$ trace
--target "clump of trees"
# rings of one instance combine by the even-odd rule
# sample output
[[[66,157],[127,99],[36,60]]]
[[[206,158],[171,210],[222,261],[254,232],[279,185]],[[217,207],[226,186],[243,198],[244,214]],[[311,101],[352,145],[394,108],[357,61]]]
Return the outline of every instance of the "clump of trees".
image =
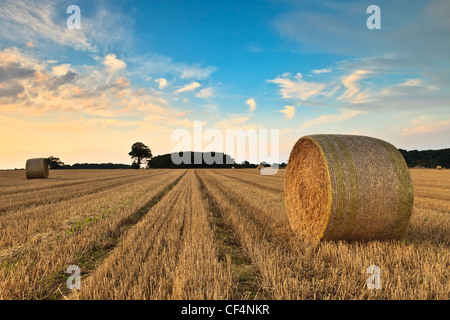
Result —
[[[166,154],[160,155],[153,158],[147,163],[147,168],[230,168],[235,165],[234,160],[230,156],[223,153],[217,152],[206,152],[213,157],[222,159],[221,163],[217,163],[209,164],[205,162],[204,152],[198,152],[187,151],[183,152],[179,152],[178,155],[181,158],[187,158],[191,160],[184,163],[178,164],[173,163],[172,159],[172,155],[175,155],[177,153]],[[196,163],[196,159],[201,159],[200,163]]]
[[[247,162],[249,161],[244,161],[240,164],[236,163],[232,157],[224,153],[220,152],[198,152],[187,151],[178,153],[165,154],[156,156],[149,161],[146,168],[229,168],[233,167],[238,168],[256,168],[258,164],[254,164]],[[221,163],[215,163],[209,164],[204,160],[206,154],[217,159],[222,159]],[[173,163],[172,159],[172,155],[177,155],[181,158],[189,159],[191,160],[180,164]],[[286,167],[286,163],[283,163],[278,166],[282,168]],[[263,165],[269,168],[270,164],[264,162]],[[201,159],[201,161],[194,161],[197,159]]]
[[[135,169],[139,169],[140,168],[143,161],[148,163],[153,157],[150,148],[141,142],[137,142],[132,145],[132,148],[129,154],[132,158],[133,162],[131,166]]]
[[[49,168],[52,169],[57,169],[61,168],[66,165],[57,157],[51,156],[48,158],[49,164]]]
[[[399,149],[405,159],[406,163],[407,163],[408,167],[422,166],[428,168],[435,168],[436,166],[440,166],[450,168],[450,148],[445,149],[435,150],[426,150],[422,151],[414,150],[408,151],[401,149]]]

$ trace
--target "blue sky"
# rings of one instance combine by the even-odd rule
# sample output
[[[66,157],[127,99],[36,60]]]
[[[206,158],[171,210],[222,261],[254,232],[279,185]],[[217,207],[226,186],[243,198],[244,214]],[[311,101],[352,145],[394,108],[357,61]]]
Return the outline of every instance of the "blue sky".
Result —
[[[58,1],[2,0],[0,10],[0,118],[2,141],[0,145],[0,168],[23,167],[24,158],[55,155],[67,163],[84,162],[129,162],[128,152],[134,142],[141,141],[150,146],[155,155],[171,152],[176,143],[169,138],[177,128],[192,128],[194,121],[203,121],[205,129],[280,129],[280,161],[286,161],[296,140],[302,136],[315,133],[336,133],[368,135],[384,139],[403,149],[433,149],[449,147],[450,119],[450,18],[450,2],[441,0],[425,1],[229,1]],[[366,8],[373,3],[381,8],[381,30],[368,30]],[[69,30],[66,25],[68,5],[78,5],[81,10],[81,30]]]

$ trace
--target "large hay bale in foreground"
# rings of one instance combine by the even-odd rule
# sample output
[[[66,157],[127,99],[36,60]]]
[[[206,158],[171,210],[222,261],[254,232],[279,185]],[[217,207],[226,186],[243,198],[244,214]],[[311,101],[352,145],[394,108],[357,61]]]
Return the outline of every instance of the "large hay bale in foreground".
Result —
[[[35,158],[33,159],[28,159],[26,163],[26,178],[29,179],[47,179],[49,176],[49,162],[47,158]]]
[[[350,135],[313,135],[300,138],[291,152],[285,178],[285,198],[288,217],[293,230],[306,237],[331,240],[362,240],[400,238],[404,233],[409,223],[412,211],[414,198],[412,181],[404,158],[396,148],[387,142],[370,137]]]

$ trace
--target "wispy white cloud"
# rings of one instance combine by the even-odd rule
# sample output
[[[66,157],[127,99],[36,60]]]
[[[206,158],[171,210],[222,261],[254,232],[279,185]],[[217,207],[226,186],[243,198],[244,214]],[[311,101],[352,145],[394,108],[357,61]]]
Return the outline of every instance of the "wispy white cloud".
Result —
[[[415,78],[417,79],[410,79],[405,82],[400,84],[400,85],[405,86],[411,86],[416,87],[422,84],[422,80],[419,78]]]
[[[381,7],[383,14],[386,19],[382,24],[389,28],[388,32],[369,32],[365,25],[364,14],[368,5],[366,2],[352,0],[338,3],[331,1],[320,2],[300,1],[291,1],[291,8],[274,19],[274,25],[281,36],[301,44],[302,51],[323,52],[355,56],[368,55],[379,56],[388,52],[398,54],[404,57],[415,57],[416,62],[429,60],[438,57],[447,59],[450,46],[449,42],[444,43],[439,39],[445,39],[450,31],[450,24],[446,18],[450,9],[450,2],[443,0],[433,0],[406,5],[404,1],[382,1]],[[408,38],[413,33],[415,41],[402,41],[402,39]]]
[[[200,87],[201,85],[200,83],[193,81],[195,82],[190,83],[186,85],[181,88],[178,89],[174,92],[178,93],[190,91],[195,90],[195,89]]]
[[[126,59],[127,62],[134,71],[133,72],[137,75],[146,78],[150,74],[157,75],[166,78],[169,74],[183,80],[194,80],[196,81],[208,78],[218,69],[212,66],[205,66],[198,64],[188,64],[183,62],[175,61],[172,58],[158,54],[153,53],[149,53],[145,55],[132,56]]]
[[[327,68],[323,68],[323,69],[312,70],[312,73],[318,74],[327,73],[331,72],[331,69]]]
[[[348,75],[341,77],[342,84],[346,87],[346,91],[337,99],[357,103],[363,102],[368,96],[364,93],[360,92],[361,88],[359,84],[360,81],[367,77],[370,72],[366,70],[357,70],[352,73]]]
[[[49,48],[56,51],[60,50],[60,46],[81,51],[96,52],[100,51],[107,52],[113,47],[124,49],[132,41],[131,28],[133,21],[132,17],[119,10],[115,10],[114,5],[109,2],[98,1],[94,2],[88,13],[82,12],[81,29],[73,30],[67,29],[66,20],[69,16],[61,15],[66,9],[59,0],[34,1],[30,0],[2,0],[2,8],[0,12],[0,39],[6,39],[18,47],[24,43],[30,48],[37,46]]]
[[[250,118],[249,116],[236,114],[231,114],[226,118],[214,124],[213,127],[219,129],[223,130],[230,129],[244,129],[242,130],[256,129],[260,128],[260,126],[249,122]]]
[[[56,8],[60,8],[57,0],[51,0],[43,2],[38,2],[27,0],[4,0],[2,3],[2,10],[0,10],[0,29],[3,31],[1,37],[13,40],[22,39],[44,39],[62,45],[72,47],[78,50],[94,51],[94,47],[89,42],[84,31],[76,32],[71,32],[65,25],[65,23],[58,23],[55,21],[57,15]]]
[[[287,99],[288,98],[301,99],[299,100],[305,101],[312,97],[314,97],[322,94],[324,89],[326,88],[326,84],[317,82],[311,82],[303,80],[301,74],[297,74],[294,79],[289,79],[291,78],[281,76],[276,78],[272,80],[268,80],[269,82],[277,84],[280,88],[280,92],[283,98]]]
[[[436,133],[440,133],[444,131],[450,131],[450,120],[442,120],[438,121],[432,117],[426,115],[422,115],[424,116],[419,116],[413,119],[411,122],[414,126],[402,129],[401,134],[409,136],[414,135],[418,135]]]
[[[208,88],[201,89],[196,95],[196,97],[201,98],[214,98],[215,95],[214,91],[214,87],[206,87]]]
[[[197,79],[199,80],[207,78],[214,72],[218,69],[215,67],[209,66],[203,67],[199,65],[191,65],[189,66],[180,66],[180,69],[182,69],[182,72],[180,76],[181,79]]]
[[[337,64],[333,69],[335,75],[345,73],[341,81],[345,89],[345,93],[340,93],[341,98],[338,102],[350,108],[364,108],[378,111],[416,109],[426,108],[441,109],[448,108],[450,81],[450,74],[447,67],[450,62],[450,41],[443,41],[450,32],[450,20],[446,18],[450,9],[450,2],[443,0],[433,0],[406,5],[403,1],[383,1],[381,6],[385,19],[382,25],[385,31],[377,32],[368,31],[361,16],[367,7],[367,3],[352,0],[337,4],[331,1],[313,3],[309,1],[303,2],[290,2],[290,9],[276,17],[273,24],[281,36],[292,41],[292,45],[299,44],[298,49],[304,52],[324,52],[335,55],[339,54],[353,57]],[[407,77],[411,79],[402,80],[402,85],[392,83],[393,79]],[[362,82],[370,76],[373,86]],[[402,41],[412,34],[414,35],[414,41]],[[370,73],[356,74],[360,69]],[[390,14],[395,13],[395,17]]]
[[[348,110],[341,112],[341,114],[326,114],[314,119],[312,119],[303,124],[303,128],[306,128],[311,126],[329,124],[327,123],[343,121],[350,119],[358,115],[363,113],[363,111],[355,110]]]
[[[325,95],[328,97],[332,97],[340,88],[341,90],[341,85],[339,84],[335,86],[334,87],[334,88]]]

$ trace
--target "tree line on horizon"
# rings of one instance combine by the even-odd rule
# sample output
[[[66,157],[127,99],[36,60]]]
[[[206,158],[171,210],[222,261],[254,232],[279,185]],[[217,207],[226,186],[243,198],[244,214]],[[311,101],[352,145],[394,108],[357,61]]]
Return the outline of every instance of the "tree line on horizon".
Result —
[[[132,165],[123,164],[105,163],[78,163],[71,165],[64,164],[59,158],[52,156],[48,158],[50,169],[140,169],[141,165],[146,163],[146,168],[241,168],[256,168],[258,164],[253,164],[247,161],[236,163],[232,157],[222,152],[200,152],[184,151],[177,153],[181,157],[187,152],[189,155],[190,163],[182,163],[178,165],[173,163],[172,156],[176,153],[165,154],[154,157],[149,147],[141,142],[137,142],[132,145],[132,149],[129,153],[132,159]],[[450,168],[450,148],[437,150],[426,150],[422,151],[414,150],[409,151],[402,149],[398,149],[404,157],[408,167],[415,167],[419,166],[427,168],[433,168],[440,166]],[[205,153],[215,158],[221,158],[223,163],[217,163],[209,164],[205,162]],[[283,162],[278,166],[283,169],[287,164]],[[272,164],[262,162],[261,164],[268,167]],[[201,163],[195,163],[194,159],[201,159]]]
[[[419,166],[427,168],[436,168],[437,166],[441,166],[446,168],[450,168],[450,147],[445,149],[433,150],[427,150],[421,151],[415,150],[407,151],[403,149],[399,149],[405,159],[408,167],[414,167]]]

